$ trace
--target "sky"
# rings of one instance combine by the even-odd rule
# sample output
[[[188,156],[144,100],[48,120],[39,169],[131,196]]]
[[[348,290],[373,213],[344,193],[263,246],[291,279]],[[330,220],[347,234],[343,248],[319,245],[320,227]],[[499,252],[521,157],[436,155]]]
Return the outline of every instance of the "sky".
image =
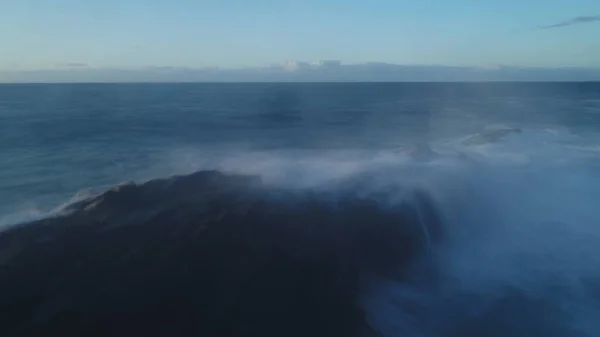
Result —
[[[464,66],[481,67],[495,65],[557,67],[600,67],[600,0],[253,0],[1,0],[0,5],[0,71],[51,69],[81,67],[104,68],[136,68],[154,66],[187,67],[195,68],[213,66],[228,68],[263,66],[288,60],[309,60],[328,59],[341,60],[345,63],[382,62],[405,64]]]

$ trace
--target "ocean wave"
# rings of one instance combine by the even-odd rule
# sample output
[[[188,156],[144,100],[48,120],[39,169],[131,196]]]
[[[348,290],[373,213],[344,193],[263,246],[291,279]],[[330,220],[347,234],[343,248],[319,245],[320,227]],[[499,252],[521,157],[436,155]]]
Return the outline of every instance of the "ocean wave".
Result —
[[[358,303],[363,276],[371,274],[399,277],[443,239],[443,221],[430,197],[421,191],[406,191],[407,198],[391,207],[382,205],[383,195],[359,195],[348,192],[299,191],[265,186],[258,177],[225,174],[215,171],[202,171],[190,175],[150,181],[142,184],[123,184],[98,195],[78,201],[66,207],[60,215],[11,228],[0,236],[0,263],[2,267],[0,317],[3,336],[51,334],[70,335],[114,335],[121,331],[133,331],[137,334],[154,335],[159,332],[178,335],[295,336],[347,336],[370,330]]]
[[[573,148],[576,137],[558,130],[524,130],[482,142],[480,133],[475,144],[457,139],[388,151],[350,151],[313,154],[260,152],[228,153],[223,157],[196,154],[204,158],[200,163],[187,151],[169,157],[171,166],[183,154],[186,170],[201,171],[137,183],[124,183],[102,192],[80,195],[48,216],[7,228],[0,236],[0,314],[2,336],[34,336],[54,333],[65,336],[129,334],[195,336],[459,336],[565,336],[586,337],[599,335],[600,296],[597,243],[600,239],[596,201],[600,198],[600,176],[589,165],[590,156]]]

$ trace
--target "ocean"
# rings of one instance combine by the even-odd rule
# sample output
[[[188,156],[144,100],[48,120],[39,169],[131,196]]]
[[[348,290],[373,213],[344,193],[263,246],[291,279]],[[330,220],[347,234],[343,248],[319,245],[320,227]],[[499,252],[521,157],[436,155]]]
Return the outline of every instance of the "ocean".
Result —
[[[356,296],[370,328],[381,336],[600,336],[600,142],[600,83],[285,83],[195,84],[36,84],[0,85],[0,227],[6,232],[22,224],[61,216],[70,205],[100,194],[118,184],[130,181],[140,183],[207,170],[259,177],[269,187],[287,191],[321,191],[381,195],[377,202],[387,209],[402,204],[407,190],[419,189],[431,197],[435,210],[444,220],[444,242],[434,254],[435,272],[414,272],[414,278],[427,281],[406,283],[396,277],[369,274],[369,285]],[[361,187],[340,190],[337,181],[358,183]],[[251,336],[249,326],[231,335]]]

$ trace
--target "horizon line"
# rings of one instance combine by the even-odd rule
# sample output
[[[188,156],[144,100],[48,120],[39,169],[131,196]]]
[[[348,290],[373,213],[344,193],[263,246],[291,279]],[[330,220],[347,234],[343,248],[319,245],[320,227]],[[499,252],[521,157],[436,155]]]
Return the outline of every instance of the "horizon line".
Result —
[[[382,80],[376,81],[306,81],[299,80],[289,81],[86,81],[78,82],[60,81],[4,82],[0,81],[0,86],[9,85],[104,85],[109,85],[113,84],[126,85],[141,85],[180,84],[188,85],[193,84],[224,85],[231,84],[458,84],[515,83],[524,84],[528,83],[533,84],[539,83],[552,84],[600,83],[600,79],[585,80],[507,80],[500,79],[496,80],[443,80],[433,81],[429,80],[417,81]]]
[[[18,72],[65,71],[77,72],[80,71],[161,71],[176,70],[199,71],[229,71],[252,70],[285,70],[291,73],[304,70],[321,70],[348,67],[371,66],[388,66],[403,67],[426,68],[452,68],[485,70],[489,71],[507,69],[545,69],[549,70],[570,69],[589,69],[600,70],[600,65],[591,66],[573,65],[518,65],[498,64],[476,65],[455,65],[433,64],[403,63],[397,63],[378,61],[374,61],[351,63],[345,63],[339,60],[320,60],[316,61],[287,61],[265,65],[255,66],[242,66],[234,67],[212,66],[171,66],[167,65],[123,66],[95,66],[85,63],[70,63],[77,65],[59,64],[43,68],[0,68],[0,73]],[[285,68],[289,65],[294,63],[300,67],[293,69]],[[336,62],[332,63],[314,64],[317,62]]]

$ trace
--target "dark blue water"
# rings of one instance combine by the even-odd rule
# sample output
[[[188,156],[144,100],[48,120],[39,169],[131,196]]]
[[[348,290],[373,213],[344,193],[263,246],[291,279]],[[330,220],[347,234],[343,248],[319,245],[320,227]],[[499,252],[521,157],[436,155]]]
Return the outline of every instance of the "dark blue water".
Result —
[[[194,154],[194,150],[225,147],[250,150],[263,149],[298,149],[311,150],[334,149],[390,149],[416,137],[436,139],[471,134],[490,124],[501,123],[540,126],[559,125],[571,128],[593,127],[600,122],[597,114],[600,96],[600,85],[592,83],[575,84],[424,84],[144,84],[8,85],[0,86],[0,193],[0,214],[37,208],[46,209],[83,188],[115,183],[124,179],[147,178],[155,174],[165,173],[174,153]]]
[[[208,168],[258,174],[271,183],[300,188],[377,169],[380,188],[399,182],[422,186],[434,195],[453,227],[457,247],[444,257],[454,296],[462,291],[480,294],[511,286],[538,297],[553,297],[550,304],[578,337],[599,335],[600,306],[590,285],[600,280],[597,270],[600,236],[600,212],[596,209],[600,194],[600,83],[419,83],[383,84],[146,84],[0,85],[0,226],[44,216],[86,188],[100,190],[125,180],[144,180]],[[386,337],[410,331],[413,336],[433,336],[448,323],[439,314],[442,309],[462,315],[459,299],[422,293],[383,281],[379,291],[364,299],[374,323]],[[487,144],[468,146],[461,142],[465,138],[497,126],[523,129],[521,133]],[[404,149],[423,142],[442,154],[441,159],[423,163],[407,155]],[[395,302],[416,298],[428,307],[417,319],[400,310]],[[521,324],[506,312],[500,311],[498,325]],[[541,319],[528,336],[548,335]],[[493,313],[490,303],[480,300],[472,309]],[[455,159],[459,153],[478,163],[475,168]],[[559,289],[564,296],[556,300],[551,289]],[[425,328],[430,320],[436,321],[436,328]],[[497,336],[512,336],[509,328]],[[484,319],[493,320],[495,314],[487,314]]]

